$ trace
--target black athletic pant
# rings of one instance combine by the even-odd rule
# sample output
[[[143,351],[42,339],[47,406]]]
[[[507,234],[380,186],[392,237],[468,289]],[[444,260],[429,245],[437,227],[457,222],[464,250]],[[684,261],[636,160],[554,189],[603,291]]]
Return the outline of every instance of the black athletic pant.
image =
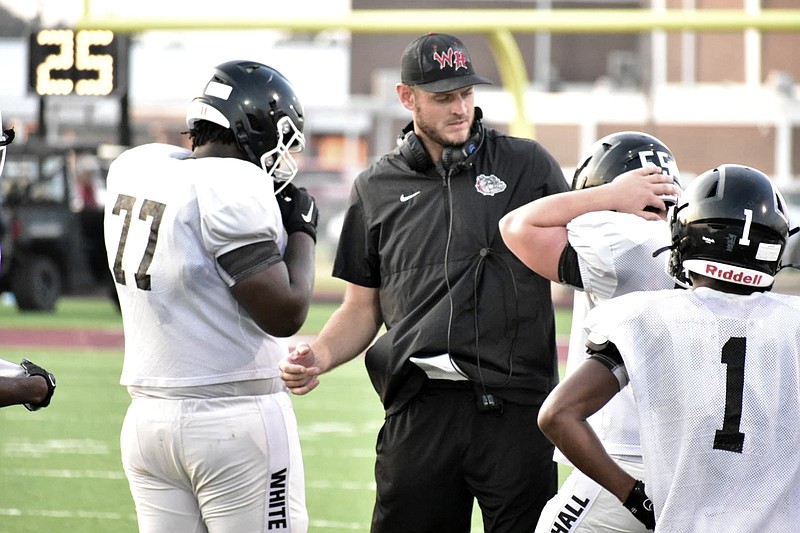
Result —
[[[479,412],[473,386],[468,382],[436,381],[429,382],[404,410],[387,418],[378,436],[376,467],[377,496],[371,528],[372,533],[464,533],[470,531],[473,502],[475,497],[481,509],[486,533],[516,533],[533,531],[543,507],[557,490],[557,468],[552,459],[554,447],[540,431],[537,424],[538,406],[527,406],[505,402],[500,410]]]

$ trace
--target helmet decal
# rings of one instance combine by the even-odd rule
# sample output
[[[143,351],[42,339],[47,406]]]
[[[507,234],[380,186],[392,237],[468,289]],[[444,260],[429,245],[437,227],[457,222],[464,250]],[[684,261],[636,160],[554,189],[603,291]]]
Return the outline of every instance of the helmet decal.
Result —
[[[207,120],[226,128],[230,128],[230,124],[227,118],[215,108],[206,103],[194,99],[189,105],[188,113],[195,117],[194,120]]]
[[[574,172],[571,189],[575,190],[593,187],[609,183],[622,174],[651,163],[660,167],[663,173],[673,178],[675,184],[681,188],[680,173],[673,154],[665,144],[654,136],[639,131],[624,131],[607,135],[593,144],[588,155]],[[678,200],[674,197],[663,198],[670,206]]]
[[[229,85],[224,84],[211,80],[207,85],[205,91],[206,95],[215,97],[220,98],[224,100],[228,100],[233,89],[233,87]]]
[[[683,262],[683,266],[685,270],[695,272],[713,278],[720,279],[734,283],[757,287],[768,287],[772,285],[774,281],[774,277],[765,273],[743,267],[729,265],[708,260],[692,259],[688,259]]]

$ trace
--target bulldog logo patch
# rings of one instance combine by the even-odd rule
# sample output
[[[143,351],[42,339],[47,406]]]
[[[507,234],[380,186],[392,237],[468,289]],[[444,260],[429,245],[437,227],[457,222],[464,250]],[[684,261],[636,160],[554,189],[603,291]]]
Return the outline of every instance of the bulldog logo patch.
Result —
[[[494,196],[495,194],[503,192],[508,186],[500,179],[493,174],[488,176],[482,174],[476,177],[475,189],[484,196]]]

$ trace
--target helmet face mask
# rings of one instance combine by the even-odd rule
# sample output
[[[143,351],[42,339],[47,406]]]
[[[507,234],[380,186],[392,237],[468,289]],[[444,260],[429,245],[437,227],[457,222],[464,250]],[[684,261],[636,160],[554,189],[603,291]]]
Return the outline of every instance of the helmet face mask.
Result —
[[[670,216],[672,236],[672,249],[668,267],[671,274],[681,286],[691,286],[689,272],[740,285],[763,289],[771,287],[776,273],[781,269],[780,261],[789,233],[789,223],[784,200],[769,178],[760,171],[740,165],[723,165],[699,175],[683,193],[679,204],[672,209]]]
[[[305,146],[305,138],[289,117],[283,117],[277,122],[278,140],[274,148],[264,153],[260,159],[260,165],[268,175],[276,181],[283,182],[281,186],[276,190],[276,194],[282,190],[293,178],[298,173],[298,165],[292,154],[301,152]]]
[[[268,176],[278,181],[290,182],[297,173],[298,166],[292,154],[302,151],[305,146],[303,109],[289,81],[276,70],[260,63],[247,61],[230,61],[217,66],[202,95],[192,100],[187,111],[187,123],[190,129],[197,120],[206,120],[232,130],[238,146],[247,156],[248,160],[264,169]]]
[[[576,190],[593,187],[609,183],[623,173],[642,167],[649,162],[661,167],[663,173],[672,177],[675,184],[681,188],[680,174],[674,157],[668,147],[658,139],[646,133],[634,131],[624,131],[611,134],[595,142],[590,149],[590,154],[574,172],[571,189]],[[678,199],[674,197],[664,197],[666,204],[673,205]]]

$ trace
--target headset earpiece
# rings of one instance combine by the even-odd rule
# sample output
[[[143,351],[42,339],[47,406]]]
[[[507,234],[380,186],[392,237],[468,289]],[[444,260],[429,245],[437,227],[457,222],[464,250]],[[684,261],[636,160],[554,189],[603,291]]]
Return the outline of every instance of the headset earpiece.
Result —
[[[472,135],[461,147],[444,147],[442,154],[442,163],[445,169],[449,169],[455,166],[469,167],[483,142],[484,134],[482,123],[482,110],[476,106]],[[433,163],[422,143],[413,131],[413,122],[410,122],[401,132],[398,142],[400,153],[411,169],[421,173],[431,167]]]
[[[480,122],[476,122],[473,134],[461,147],[445,147],[442,153],[442,163],[444,168],[448,170],[452,168],[459,170],[462,168],[467,168],[472,165],[474,158],[483,142],[483,128]]]
[[[420,140],[413,131],[413,123],[411,123],[402,130],[402,136],[398,141],[400,152],[406,162],[412,170],[419,172],[427,170],[433,164]]]

